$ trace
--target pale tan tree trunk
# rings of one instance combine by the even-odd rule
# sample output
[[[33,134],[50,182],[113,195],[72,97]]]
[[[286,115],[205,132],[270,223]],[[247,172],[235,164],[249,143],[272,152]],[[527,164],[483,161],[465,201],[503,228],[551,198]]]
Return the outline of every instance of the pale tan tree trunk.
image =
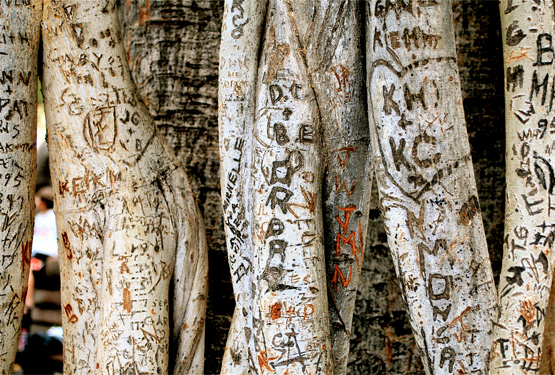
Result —
[[[506,137],[506,177],[507,185],[506,200],[504,257],[499,286],[499,318],[494,333],[491,374],[531,374],[539,371],[547,306],[553,272],[553,245],[555,233],[552,213],[555,208],[554,200],[555,176],[552,162],[553,134],[555,130],[553,107],[553,42],[554,22],[552,2],[529,3],[502,1],[500,5],[505,69]]]
[[[428,374],[487,373],[496,297],[477,196],[463,113],[455,49],[450,1],[398,2],[373,0],[367,3],[367,55],[369,108],[371,115],[371,134],[377,182],[394,263],[402,285],[416,341],[423,353],[423,361]]]
[[[252,373],[300,371],[345,373],[350,331],[358,280],[363,258],[362,247],[366,234],[370,181],[367,177],[368,130],[365,105],[361,36],[362,21],[359,2],[349,1],[309,2],[270,1],[266,22],[263,2],[226,2],[221,48],[220,81],[220,125],[222,169],[222,186],[231,269],[234,277],[237,306],[228,340],[222,373]],[[328,271],[327,289],[323,278],[324,242]],[[335,330],[330,333],[327,321],[330,309]],[[259,40],[265,28],[264,45]],[[327,306],[327,294],[333,298]],[[332,346],[327,341],[330,334]]]
[[[229,311],[227,300],[232,300],[234,294],[221,289],[220,283],[231,283],[217,270],[228,265],[224,255],[225,249],[217,169],[219,158],[217,146],[217,83],[218,57],[222,10],[218,0],[191,1],[187,0],[137,0],[127,1],[119,0],[123,39],[132,75],[140,93],[150,111],[160,132],[165,138],[189,176],[192,190],[199,202],[206,229],[211,272],[209,290],[222,290],[217,294],[210,294],[207,302],[206,336],[212,326],[211,339],[206,347],[206,373],[214,373],[220,367],[214,357],[221,358],[223,346],[214,336],[214,331],[220,330],[226,334],[228,327],[217,327],[218,320],[213,318],[220,310]],[[170,353],[174,352],[174,345],[170,342]]]
[[[219,136],[221,168],[220,173],[226,242],[236,304],[222,362],[221,374],[255,374],[263,371],[258,364],[253,335],[253,294],[256,287],[253,278],[253,244],[252,221],[253,211],[248,202],[253,190],[249,187],[250,175],[252,140],[252,129],[255,119],[255,103],[259,53],[261,46],[263,21],[266,15],[267,1],[249,1],[238,3],[234,1],[225,1],[220,54],[219,105]]]
[[[64,371],[69,374],[96,373],[101,374],[128,373],[203,373],[202,343],[207,287],[207,259],[204,229],[184,172],[157,131],[132,82],[121,41],[115,1],[46,1],[43,25],[43,81],[56,209],[60,250],[64,336]],[[169,368],[169,342],[178,341],[174,368]]]
[[[0,262],[0,307],[2,314],[0,321],[0,374],[4,375],[11,374],[17,350],[26,295],[32,244],[36,158],[36,128],[37,74],[38,51],[40,39],[40,23],[42,15],[42,1],[1,2],[0,7],[0,63],[2,70],[0,81],[0,232],[2,240],[2,256]]]
[[[310,5],[293,1],[289,2],[299,34],[299,39],[306,50],[306,61],[318,105],[324,143],[326,165],[322,200],[324,205],[324,241],[325,245],[331,338],[335,374],[344,374],[347,368],[352,322],[364,253],[369,211],[372,170],[369,157],[369,135],[365,88],[363,32],[364,24],[364,6],[362,2],[349,0],[316,1]]]
[[[255,123],[252,131],[251,170],[248,205],[252,209],[253,275],[253,333],[260,370],[284,374],[288,372],[333,373],[325,272],[325,265],[321,180],[323,176],[323,151],[322,127],[315,96],[304,56],[298,28],[308,26],[301,23],[298,26],[287,1],[270,0],[258,72],[255,105]]]

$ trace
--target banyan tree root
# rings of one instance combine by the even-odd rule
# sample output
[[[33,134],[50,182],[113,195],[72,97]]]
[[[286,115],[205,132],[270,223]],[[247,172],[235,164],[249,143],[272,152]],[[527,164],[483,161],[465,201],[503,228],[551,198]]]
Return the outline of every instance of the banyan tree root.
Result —
[[[502,1],[500,5],[505,69],[506,135],[506,173],[505,238],[503,262],[499,285],[499,319],[494,331],[491,369],[490,374],[533,374],[539,372],[542,355],[542,348],[548,303],[553,275],[553,229],[555,225],[553,212],[555,173],[553,169],[553,134],[555,130],[552,89],[553,64],[552,37],[554,30],[553,2],[529,3]]]
[[[237,303],[224,358],[222,373],[251,373],[305,371],[309,373],[345,373],[350,330],[366,232],[370,183],[368,179],[368,135],[362,67],[361,38],[362,20],[358,2],[332,1],[301,3],[286,1],[270,1],[266,15],[264,2],[247,1],[239,3],[230,1],[226,3],[222,36],[220,74],[220,148],[222,163],[222,186],[230,262]],[[328,262],[328,280],[324,280],[323,251]],[[330,332],[327,320],[330,313],[335,330]],[[264,29],[264,44],[260,42]],[[319,190],[324,181],[325,191]]]
[[[203,373],[204,325],[207,291],[207,256],[203,225],[184,172],[156,130],[151,117],[138,95],[130,75],[121,41],[115,1],[52,1],[44,1],[43,42],[43,82],[55,200],[60,248],[64,337],[64,371],[68,374],[96,373],[101,374],[132,373]],[[170,358],[170,345],[176,354]]]
[[[307,4],[289,0],[289,17],[295,20],[300,42],[305,41],[302,49],[306,49],[306,61],[318,106],[319,114],[322,125],[326,165],[324,179],[323,201],[324,205],[324,235],[326,259],[326,269],[334,374],[346,374],[353,316],[364,255],[364,250],[367,231],[373,171],[369,154],[369,135],[363,53],[364,6],[362,2],[349,0],[313,1],[314,12],[300,10]],[[308,29],[302,25],[311,25]]]
[[[463,112],[450,3],[446,1],[396,2],[373,0],[367,3],[367,42],[368,93],[373,157],[381,204],[383,208],[389,243],[397,273],[401,281],[415,339],[423,354],[423,363],[428,374],[487,373],[496,301],[496,295],[480,212]]]
[[[240,4],[231,0],[225,2],[220,53],[219,108],[219,142],[220,148],[222,197],[227,248],[236,305],[222,363],[221,374],[232,374],[259,373],[257,354],[254,349],[253,322],[253,295],[255,286],[253,282],[253,234],[251,229],[253,208],[248,204],[250,196],[250,166],[252,143],[252,129],[255,119],[255,103],[259,53],[261,46],[263,22],[266,14],[267,1],[245,1]]]

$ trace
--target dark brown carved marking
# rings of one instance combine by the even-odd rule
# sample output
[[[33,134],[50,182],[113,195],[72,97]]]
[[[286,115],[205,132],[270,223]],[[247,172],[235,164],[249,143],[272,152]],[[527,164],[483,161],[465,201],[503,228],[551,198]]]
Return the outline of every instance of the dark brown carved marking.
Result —
[[[516,92],[515,91],[517,87],[522,88],[524,83],[524,69],[522,65],[517,65],[514,67],[507,67],[506,74],[506,91],[510,91],[512,84],[512,92]]]
[[[480,211],[478,199],[476,196],[471,196],[468,201],[464,203],[458,213],[458,217],[457,224],[459,225],[463,225],[467,226],[471,224],[474,216]]]
[[[451,296],[452,284],[452,277],[443,275],[437,273],[433,273],[429,275],[428,282],[428,286],[429,298],[432,300],[440,300],[442,299],[449,300]]]
[[[508,26],[506,34],[506,44],[509,46],[515,46],[519,44],[526,36],[522,30],[518,25],[518,20],[515,20]]]
[[[267,207],[269,204],[271,209],[274,209],[276,205],[280,207],[283,213],[286,214],[287,212],[287,203],[291,198],[293,196],[293,192],[285,188],[278,186],[274,186],[271,191],[269,196],[265,204]]]
[[[117,128],[115,112],[115,107],[106,107],[94,110],[88,113],[85,119],[84,126],[84,136],[86,141],[89,146],[97,150],[110,151],[114,146],[116,141],[118,129]]]

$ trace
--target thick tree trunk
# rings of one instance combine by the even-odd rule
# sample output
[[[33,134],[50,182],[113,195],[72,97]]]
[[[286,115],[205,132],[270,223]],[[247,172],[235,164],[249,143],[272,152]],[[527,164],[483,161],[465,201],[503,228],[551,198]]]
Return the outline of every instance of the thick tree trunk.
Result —
[[[204,229],[184,172],[157,131],[132,82],[121,41],[115,1],[46,1],[43,26],[44,54],[44,90],[50,146],[53,183],[56,189],[56,213],[59,217],[58,232],[61,243],[60,251],[64,334],[64,370],[67,374],[136,372],[157,373],[203,373],[202,342],[207,291],[207,259]],[[169,345],[172,340],[178,342],[176,358],[169,358]],[[175,368],[168,367],[175,359]]]
[[[324,140],[326,167],[323,196],[324,210],[324,237],[326,260],[332,352],[336,374],[346,373],[353,317],[359,280],[364,258],[364,248],[367,234],[372,170],[368,153],[369,137],[365,88],[363,32],[364,24],[364,7],[361,1],[336,0],[314,3],[312,9],[307,3],[290,2],[299,34],[299,39],[306,51],[306,61],[317,102]]]
[[[9,3],[5,2],[0,5],[0,64],[2,68],[0,103],[0,181],[2,188],[0,195],[0,233],[2,240],[2,258],[0,264],[0,309],[3,315],[0,321],[0,374],[5,375],[11,374],[18,347],[18,342],[26,297],[32,246],[36,156],[37,67],[40,36],[40,23],[42,15],[42,1],[27,1]]]
[[[336,1],[311,4],[283,1],[270,2],[266,25],[265,46],[259,43],[264,17],[264,4],[229,2],[226,7],[221,48],[220,93],[220,121],[223,195],[232,272],[234,278],[237,306],[224,360],[222,373],[238,373],[250,371],[290,371],[294,366],[284,367],[284,359],[309,371],[345,372],[356,289],[363,258],[363,244],[366,233],[370,184],[366,170],[368,135],[365,103],[361,37],[362,20],[358,2]],[[335,371],[330,368],[326,338],[327,324],[322,321],[330,310],[336,331],[331,333]],[[324,289],[320,265],[322,261],[322,237],[327,245],[328,289]],[[285,349],[297,341],[300,337],[298,353],[289,353],[289,361],[285,357]],[[305,344],[312,349],[322,347],[323,359],[301,349]],[[324,166],[320,160],[328,161],[324,192],[319,191]],[[331,296],[330,306],[322,307],[327,293]],[[319,201],[325,203],[325,214],[319,211]],[[243,230],[249,222],[254,230]],[[257,61],[261,47],[263,51],[261,61]],[[285,337],[280,326],[286,324]],[[304,265],[295,259],[304,257]],[[253,358],[257,354],[258,369]],[[245,171],[256,171],[249,176]]]
[[[141,95],[154,118],[155,123],[188,173],[193,193],[197,197],[206,228],[210,267],[209,288],[222,293],[208,295],[207,307],[206,335],[211,337],[206,346],[206,373],[215,373],[219,371],[223,348],[233,308],[233,295],[226,253],[218,174],[219,165],[217,115],[217,94],[220,33],[223,8],[223,0],[119,0],[124,42],[132,74]]]
[[[500,4],[505,65],[507,186],[506,201],[504,257],[498,292],[500,313],[498,323],[495,328],[491,370],[492,374],[536,373],[540,366],[545,319],[553,272],[553,244],[555,236],[552,212],[555,207],[554,202],[555,173],[553,169],[553,134],[555,130],[555,121],[553,110],[553,7],[553,2],[516,3],[503,0]]]
[[[423,352],[426,371],[430,374],[487,372],[495,303],[495,291],[480,214],[464,120],[456,60],[450,2],[402,3],[375,0],[368,3],[367,43],[369,106],[371,113],[371,132],[377,180],[388,233],[388,238],[397,272],[400,277],[416,341]]]

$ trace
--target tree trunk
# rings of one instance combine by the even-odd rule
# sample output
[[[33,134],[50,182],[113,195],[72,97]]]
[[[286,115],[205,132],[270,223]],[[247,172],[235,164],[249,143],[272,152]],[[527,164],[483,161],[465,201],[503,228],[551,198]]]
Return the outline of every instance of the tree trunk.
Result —
[[[395,267],[401,281],[416,341],[423,353],[423,361],[428,374],[487,372],[495,303],[495,291],[483,229],[465,127],[456,58],[450,2],[394,3],[375,0],[368,3],[367,41],[369,106],[371,117],[371,133],[377,181]]]
[[[251,174],[249,184],[251,196],[248,202],[252,210],[253,249],[253,282],[257,285],[253,294],[253,332],[260,368],[283,374],[290,372],[319,373],[331,374],[333,370],[326,285],[321,181],[323,176],[323,141],[321,120],[301,40],[299,36],[308,25],[297,21],[288,1],[270,0],[257,79],[255,121],[253,135]]]
[[[242,4],[230,2],[226,7],[222,40],[220,74],[222,181],[232,272],[234,276],[237,305],[224,359],[223,373],[258,372],[252,352],[256,352],[260,371],[290,371],[294,366],[280,368],[286,362],[298,362],[309,371],[345,373],[356,290],[363,257],[363,239],[366,235],[369,195],[369,187],[366,168],[368,139],[362,70],[361,20],[358,1],[333,1],[314,4],[283,1],[270,2],[262,60],[258,62],[264,5],[253,2]],[[330,348],[325,339],[327,325],[322,321],[331,309],[335,329],[331,334],[335,369],[312,353],[288,353],[294,358],[284,359],[285,350],[298,336],[312,332],[316,339],[300,341],[299,352],[304,345],[314,348],[324,345],[323,356]],[[321,267],[323,239],[325,243],[328,266],[328,289],[323,291]],[[324,158],[328,162],[323,192],[319,192],[324,165],[318,161]],[[319,305],[326,301],[326,291],[332,298],[329,308]],[[242,229],[249,223],[254,227],[254,234]],[[294,259],[303,252],[304,266]],[[318,209],[320,200],[325,204],[325,214]],[[280,326],[286,324],[286,340]],[[255,173],[250,176],[244,172],[252,168]],[[254,327],[255,335],[250,336],[250,327]],[[306,261],[315,256],[313,265]],[[261,331],[259,327],[276,327]],[[243,190],[246,185],[253,194]],[[255,155],[249,158],[248,150]]]
[[[291,371],[310,373],[333,373],[326,286],[321,184],[323,168],[322,128],[316,100],[299,36],[299,28],[305,28],[307,24],[297,23],[287,1],[270,1],[259,69],[256,93],[255,125],[252,134],[252,171],[249,183],[252,194],[248,202],[252,210],[253,246],[255,250],[253,260],[253,282],[257,285],[253,294],[253,334],[260,367],[280,373]]]
[[[1,156],[0,179],[2,190],[0,194],[0,208],[2,247],[2,260],[0,264],[0,308],[3,314],[0,324],[0,374],[5,375],[11,374],[17,350],[26,297],[32,246],[36,157],[36,129],[37,75],[38,50],[40,39],[40,22],[42,15],[42,1],[32,1],[28,0],[14,3],[1,3],[0,8],[1,29],[0,38],[0,63],[2,67],[0,109],[0,152]]]
[[[314,2],[313,9],[305,3],[290,2],[299,32],[299,38],[306,50],[306,61],[317,102],[324,140],[326,166],[322,201],[324,205],[324,241],[325,245],[332,352],[336,374],[346,374],[353,315],[364,256],[364,247],[367,233],[373,170],[369,158],[369,133],[365,89],[363,32],[364,22],[364,7],[360,1],[337,0],[323,2]]]
[[[125,44],[128,50],[134,76],[139,82],[139,89],[174,151],[191,173],[193,190],[201,200],[210,251],[210,289],[219,293],[210,293],[208,300],[207,334],[212,338],[207,342],[205,372],[217,373],[233,305],[229,273],[223,267],[228,268],[223,235],[217,180],[217,156],[215,150],[215,105],[211,95],[215,95],[215,87],[218,58],[214,42],[219,40],[219,18],[222,12],[217,1],[171,1],[121,0],[125,26]],[[497,125],[502,113],[502,106],[497,105],[497,87],[491,83],[498,83],[496,46],[498,21],[490,10],[498,5],[487,2],[455,1],[458,31],[461,37],[457,42],[466,113],[484,221],[492,260],[501,259],[497,244],[502,242],[502,203],[497,198],[502,195],[503,184],[500,177],[503,172],[500,134],[505,131]],[[402,300],[393,275],[393,265],[387,252],[382,219],[377,210],[373,210],[370,218],[374,227],[365,247],[369,253],[365,254],[362,280],[364,287],[360,288],[351,339],[351,354],[349,372],[365,374],[404,373],[410,368],[411,373],[418,372],[419,364],[407,323],[404,318]],[[338,292],[343,290],[338,276]],[[302,4],[291,3],[298,8]]]
[[[184,172],[157,131],[132,82],[121,41],[115,1],[67,1],[62,4],[54,0],[45,2],[43,29],[44,65],[43,81],[48,130],[50,137],[51,167],[56,194],[55,199],[60,243],[64,340],[64,372],[69,373],[112,373],[129,372],[164,373],[203,373],[202,342],[207,291],[207,259],[204,229]],[[169,358],[170,341],[178,341],[175,358]]]
[[[224,339],[227,334],[230,316],[233,309],[233,296],[226,253],[218,178],[219,158],[217,144],[218,140],[217,123],[217,79],[221,22],[223,6],[220,0],[191,1],[187,0],[120,0],[120,13],[123,29],[123,38],[132,74],[139,91],[151,113],[158,128],[165,138],[189,176],[193,193],[197,197],[206,228],[210,268],[209,289],[222,292],[208,295],[206,333],[211,339],[206,344],[206,373],[215,373],[219,371]]]
[[[255,285],[253,278],[253,235],[252,230],[253,210],[248,204],[252,190],[249,186],[252,143],[252,129],[255,119],[255,107],[259,52],[261,48],[263,22],[266,14],[267,1],[249,1],[239,4],[234,1],[226,1],[224,8],[222,39],[220,48],[219,111],[219,124],[222,198],[229,264],[231,271],[236,305],[228,336],[222,364],[221,374],[238,374],[259,373],[256,365],[257,357],[255,350],[253,331],[253,301]]]
[[[499,319],[494,331],[494,341],[491,370],[492,374],[534,373],[539,372],[546,312],[553,272],[553,244],[555,235],[551,213],[554,207],[553,191],[555,184],[555,174],[552,163],[553,134],[555,130],[555,122],[552,110],[553,53],[552,40],[554,19],[552,2],[515,4],[511,1],[502,1],[500,5],[505,65],[505,75],[507,182],[504,255],[499,287]]]

